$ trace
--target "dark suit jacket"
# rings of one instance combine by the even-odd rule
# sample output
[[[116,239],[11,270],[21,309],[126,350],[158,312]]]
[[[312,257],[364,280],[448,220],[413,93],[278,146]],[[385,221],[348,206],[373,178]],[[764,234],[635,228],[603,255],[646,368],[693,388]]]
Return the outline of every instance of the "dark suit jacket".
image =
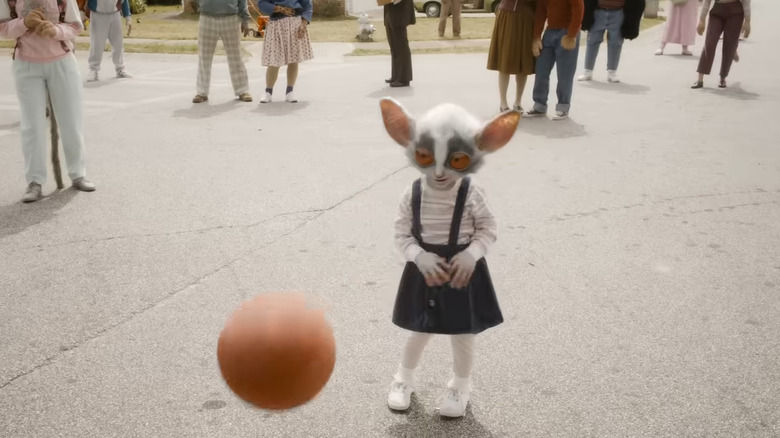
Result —
[[[393,27],[403,27],[416,24],[416,15],[413,0],[402,0],[397,5],[392,3],[384,5],[384,18],[386,25]]]
[[[643,16],[646,4],[646,0],[626,0],[623,10],[624,14],[624,20],[621,29],[621,33],[624,39],[632,40],[639,36],[640,23]],[[585,9],[582,24],[582,30],[589,31],[595,21],[594,14],[598,4],[598,0],[585,0]]]

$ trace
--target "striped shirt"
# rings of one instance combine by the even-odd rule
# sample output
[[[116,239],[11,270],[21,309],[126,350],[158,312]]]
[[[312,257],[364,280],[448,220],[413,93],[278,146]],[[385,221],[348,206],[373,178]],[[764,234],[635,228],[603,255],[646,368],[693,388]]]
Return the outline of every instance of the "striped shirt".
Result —
[[[707,14],[709,13],[710,9],[713,4],[724,3],[741,2],[743,8],[744,14],[744,18],[749,21],[751,17],[751,0],[704,0],[701,10],[700,20],[706,20]]]
[[[469,244],[468,251],[478,260],[484,256],[497,238],[497,223],[486,201],[484,191],[472,180],[467,196],[457,244]],[[459,181],[449,190],[444,191],[431,188],[423,178],[421,206],[421,236],[425,244],[443,245],[447,244],[458,191],[461,181]],[[412,233],[413,216],[411,203],[412,199],[412,190],[411,185],[400,198],[399,215],[395,222],[395,241],[396,247],[406,260],[413,262],[420,253],[424,251],[419,245]]]
[[[625,4],[625,0],[598,0],[598,8],[603,9],[623,9]]]

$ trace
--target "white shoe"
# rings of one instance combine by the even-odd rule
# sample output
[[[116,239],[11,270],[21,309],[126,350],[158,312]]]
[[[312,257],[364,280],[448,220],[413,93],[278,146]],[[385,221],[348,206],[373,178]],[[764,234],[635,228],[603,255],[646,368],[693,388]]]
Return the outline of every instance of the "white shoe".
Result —
[[[404,411],[409,408],[411,401],[411,395],[413,391],[411,385],[405,383],[397,380],[393,380],[388,397],[388,407],[394,410]]]
[[[608,70],[608,82],[613,83],[619,83],[620,81],[616,74],[616,71],[612,70]]]
[[[290,91],[292,92],[287,93],[285,99],[287,102],[294,103],[298,102],[297,98],[295,97],[294,92]]]
[[[461,417],[465,416],[467,406],[469,401],[470,395],[468,391],[464,391],[456,388],[448,388],[439,410],[441,415],[447,417]]]
[[[663,49],[660,48],[656,50],[654,54],[657,56],[663,55]]]
[[[133,78],[133,75],[129,74],[126,70],[122,69],[122,70],[117,71],[116,76],[118,78],[125,78],[130,79],[128,78]]]
[[[579,77],[578,80],[579,81],[588,81],[592,80],[593,74],[592,70],[587,70],[587,68],[584,72],[584,74]]]
[[[271,93],[265,92],[263,96],[260,100],[260,103],[268,103],[272,102],[272,97]]]
[[[98,81],[98,72],[94,70],[90,70],[87,77],[87,82],[93,82]]]
[[[566,111],[556,111],[555,114],[552,119],[555,120],[563,120],[568,118],[568,112]]]

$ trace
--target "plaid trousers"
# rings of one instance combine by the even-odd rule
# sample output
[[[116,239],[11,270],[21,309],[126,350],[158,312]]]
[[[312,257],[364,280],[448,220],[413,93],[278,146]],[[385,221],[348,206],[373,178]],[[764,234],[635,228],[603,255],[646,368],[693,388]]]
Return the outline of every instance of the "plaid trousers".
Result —
[[[218,39],[222,39],[228,62],[231,80],[236,96],[248,91],[248,78],[247,71],[240,52],[240,19],[237,15],[220,17],[201,14],[199,20],[198,48],[199,64],[197,79],[197,94],[208,95],[210,84],[212,63]]]

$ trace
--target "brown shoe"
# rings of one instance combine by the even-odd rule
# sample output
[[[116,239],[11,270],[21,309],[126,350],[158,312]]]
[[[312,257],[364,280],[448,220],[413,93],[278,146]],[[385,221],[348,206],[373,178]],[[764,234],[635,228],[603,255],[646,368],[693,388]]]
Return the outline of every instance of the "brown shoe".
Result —
[[[238,97],[239,100],[245,102],[252,102],[253,100],[252,96],[249,93],[245,92],[243,93],[241,93]]]
[[[195,103],[200,103],[204,102],[208,100],[208,98],[206,95],[198,94],[193,98],[192,102]]]

